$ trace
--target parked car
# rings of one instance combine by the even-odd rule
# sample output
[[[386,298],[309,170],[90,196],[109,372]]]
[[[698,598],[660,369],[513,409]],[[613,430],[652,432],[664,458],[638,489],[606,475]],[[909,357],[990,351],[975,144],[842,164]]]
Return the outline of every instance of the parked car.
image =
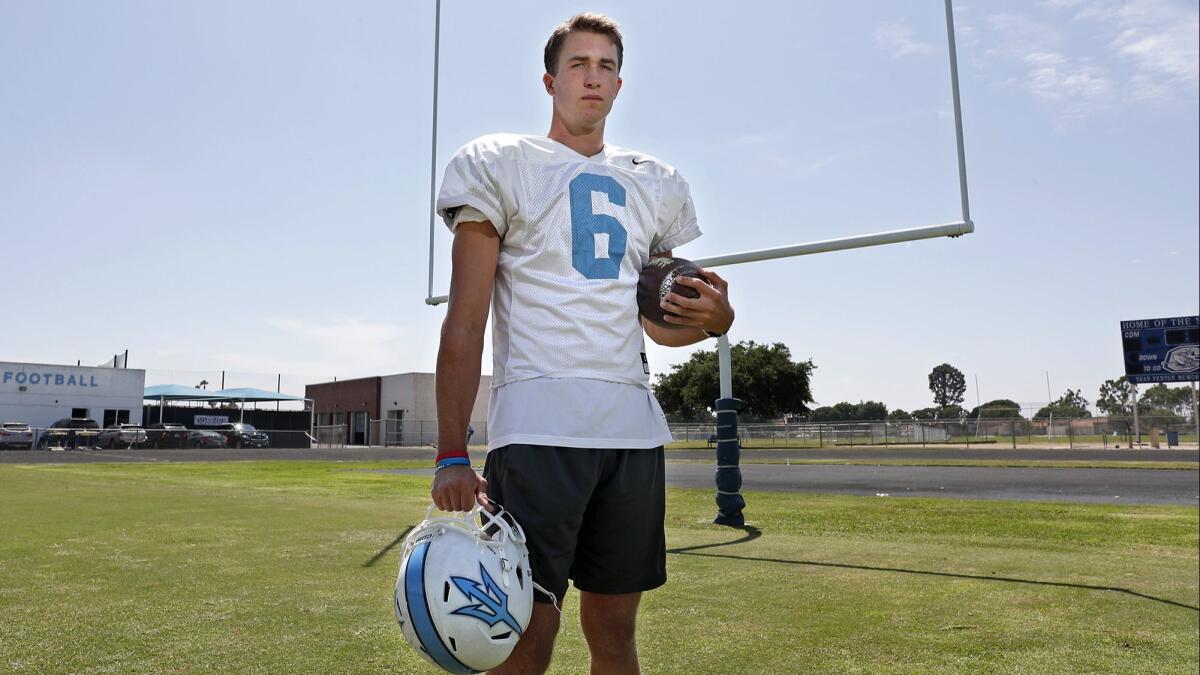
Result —
[[[185,447],[192,448],[223,448],[227,447],[227,442],[225,436],[216,431],[204,430],[197,430],[193,429],[188,431],[188,436],[185,442]]]
[[[185,425],[176,423],[156,423],[149,426],[146,431],[147,436],[146,443],[149,447],[160,448],[219,448],[226,447],[226,437],[220,433],[215,431],[188,429]]]
[[[16,422],[5,422],[0,427],[0,449],[23,449],[28,450],[33,448],[33,433],[29,424]]]
[[[117,423],[102,431],[96,441],[96,447],[118,449],[143,447],[147,441],[147,432],[139,425],[124,423]]]
[[[230,423],[217,426],[217,431],[225,437],[228,445],[235,448],[250,447],[262,448],[269,447],[269,435],[246,423]]]
[[[52,447],[68,449],[74,449],[94,447],[100,432],[100,425],[92,418],[63,418],[51,424],[38,439],[36,446],[38,450],[46,450]]]
[[[146,444],[154,448],[169,447],[184,448],[188,439],[189,431],[185,425],[174,423],[160,423],[152,424],[146,428],[147,437]]]

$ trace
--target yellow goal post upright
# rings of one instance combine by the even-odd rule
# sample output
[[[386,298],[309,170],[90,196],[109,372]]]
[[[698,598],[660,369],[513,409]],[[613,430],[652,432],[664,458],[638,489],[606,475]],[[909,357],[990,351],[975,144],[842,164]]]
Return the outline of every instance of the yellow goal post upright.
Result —
[[[943,237],[955,238],[972,232],[976,229],[970,217],[953,9],[951,0],[944,0],[944,4],[956,145],[961,217],[948,222],[720,255],[693,259],[698,266],[709,268],[915,241]],[[714,523],[743,528],[745,500],[741,493],[740,449],[737,431],[737,412],[742,403],[733,397],[729,338],[726,334],[719,339],[720,396],[715,403],[717,419],[716,494],[717,513]],[[426,304],[436,306],[448,301],[448,295],[434,295],[434,250],[436,214],[438,93],[440,46],[441,0],[436,0],[435,21],[431,168],[430,175],[429,262]]]

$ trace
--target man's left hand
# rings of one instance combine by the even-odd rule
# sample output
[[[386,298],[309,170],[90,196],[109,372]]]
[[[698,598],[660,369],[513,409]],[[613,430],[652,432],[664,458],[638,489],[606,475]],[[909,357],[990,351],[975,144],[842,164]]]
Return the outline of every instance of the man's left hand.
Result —
[[[687,298],[673,292],[667,294],[661,306],[667,313],[663,320],[673,325],[692,327],[718,334],[726,334],[734,321],[734,311],[728,299],[728,282],[714,272],[703,268],[700,272],[704,279],[684,276],[677,278],[676,283],[693,288],[701,295],[697,298]]]

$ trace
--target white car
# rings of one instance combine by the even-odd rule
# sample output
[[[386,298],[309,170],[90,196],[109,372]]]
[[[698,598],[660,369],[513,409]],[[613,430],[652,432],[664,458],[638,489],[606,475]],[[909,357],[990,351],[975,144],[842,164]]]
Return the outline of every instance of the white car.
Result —
[[[0,449],[32,449],[33,443],[33,431],[28,423],[6,422],[0,425]]]
[[[115,449],[144,447],[147,443],[147,432],[139,425],[124,423],[119,423],[106,428],[98,437],[96,441],[96,448],[108,448]]]

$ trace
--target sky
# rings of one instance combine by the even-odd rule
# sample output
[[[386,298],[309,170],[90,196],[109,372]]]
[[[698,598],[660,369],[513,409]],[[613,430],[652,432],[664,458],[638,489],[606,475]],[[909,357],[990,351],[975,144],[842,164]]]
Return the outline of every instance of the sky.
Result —
[[[6,309],[0,360],[95,365],[128,348],[131,367],[148,368],[147,383],[195,383],[228,372],[228,386],[271,386],[282,373],[285,392],[309,382],[434,369],[443,307],[427,307],[434,2],[27,2],[0,0],[0,305]],[[975,234],[720,268],[738,316],[730,339],[786,344],[795,359],[814,361],[813,393],[818,405],[868,399],[909,410],[933,405],[926,377],[936,364],[951,363],[967,376],[966,406],[1001,397],[1035,405],[1072,387],[1094,402],[1101,382],[1122,375],[1119,321],[1196,314],[1200,309],[1200,232],[1197,3],[1180,0],[997,1],[955,5],[967,168]],[[690,180],[704,236],[675,253],[692,258],[959,220],[960,210],[943,2],[834,3],[444,1],[442,9],[437,174],[455,150],[478,135],[500,131],[545,134],[551,103],[541,86],[543,44],[552,28],[575,11],[604,11],[620,21],[625,40],[624,86],[607,124],[606,141],[663,158]],[[439,223],[434,240],[434,294],[447,291],[450,235]],[[651,368],[661,374],[712,342],[688,349],[649,348]]]

